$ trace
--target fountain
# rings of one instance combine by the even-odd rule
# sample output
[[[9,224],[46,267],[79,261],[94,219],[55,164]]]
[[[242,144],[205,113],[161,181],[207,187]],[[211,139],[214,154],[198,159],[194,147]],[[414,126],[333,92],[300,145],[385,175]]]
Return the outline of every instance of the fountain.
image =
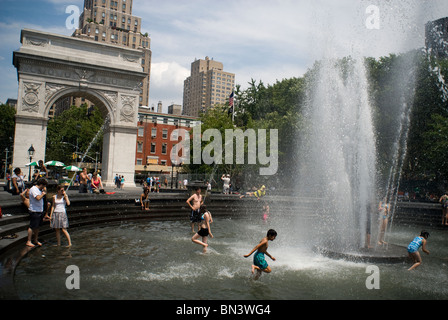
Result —
[[[353,252],[363,247],[370,232],[368,225],[373,226],[372,210],[375,205],[376,179],[376,145],[370,104],[366,71],[362,60],[350,58],[336,60],[330,59],[319,62],[309,80],[308,98],[304,113],[309,130],[301,141],[299,149],[299,175],[298,195],[314,195],[322,199],[315,210],[319,212],[319,226],[314,236],[317,246],[333,252]]]
[[[406,257],[406,249],[390,244],[378,245],[380,231],[377,204],[384,198],[391,207],[388,227],[385,239],[389,237],[393,220],[402,168],[406,154],[411,110],[414,94],[415,70],[415,53],[408,53],[397,59],[391,67],[394,71],[389,80],[393,84],[391,101],[390,120],[395,132],[388,142],[382,141],[383,145],[387,145],[388,159],[377,159],[377,130],[374,126],[373,107],[370,94],[369,79],[365,63],[365,58],[358,48],[352,48],[350,55],[344,58],[337,58],[330,48],[338,46],[333,38],[326,43],[324,56],[308,73],[308,86],[306,103],[302,114],[306,128],[298,143],[297,194],[302,197],[318,199],[313,209],[317,213],[317,219],[310,221],[301,220],[299,211],[296,224],[308,226],[306,235],[319,252],[332,256],[358,260],[403,261]]]
[[[396,109],[391,110],[396,133],[390,142],[387,170],[379,170],[377,147],[367,73],[363,57],[356,53],[344,59],[326,58],[318,62],[309,74],[307,100],[303,115],[306,131],[297,144],[297,189],[293,200],[287,199],[288,204],[282,208],[280,201],[288,196],[266,196],[267,201],[272,201],[272,215],[268,221],[263,221],[254,201],[249,203],[255,211],[247,216],[237,210],[235,216],[215,215],[213,227],[215,238],[211,239],[208,254],[203,254],[192,244],[188,218],[158,221],[125,221],[93,228],[82,228],[71,233],[74,246],[68,250],[51,246],[53,238],[48,238],[48,244],[33,251],[16,268],[14,283],[20,299],[195,299],[206,300],[351,299],[447,299],[448,291],[441,283],[448,281],[448,273],[439,271],[446,268],[448,253],[444,231],[436,230],[431,232],[430,245],[431,255],[423,258],[425,263],[423,272],[415,272],[409,282],[408,264],[397,265],[386,262],[402,262],[407,254],[405,247],[419,231],[419,227],[395,227],[387,233],[389,245],[376,246],[379,231],[377,211],[378,201],[384,197],[395,207],[401,171],[405,155],[414,77],[411,58],[397,66],[397,78],[409,81],[393,81],[401,84],[396,91]],[[269,261],[274,271],[257,282],[252,280],[250,272],[251,261],[243,257],[269,228],[275,228],[279,233],[278,238],[270,244],[269,251],[278,259],[274,262]],[[366,270],[370,266],[364,262],[373,262],[381,268],[381,290],[366,288]],[[78,266],[81,273],[81,290],[66,289],[67,266]]]

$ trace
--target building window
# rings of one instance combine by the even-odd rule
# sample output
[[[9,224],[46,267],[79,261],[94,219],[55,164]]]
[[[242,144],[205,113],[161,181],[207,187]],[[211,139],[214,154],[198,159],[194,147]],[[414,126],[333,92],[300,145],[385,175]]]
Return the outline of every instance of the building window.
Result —
[[[142,165],[142,159],[137,159],[136,162],[137,165]]]
[[[141,153],[142,151],[143,153],[143,144],[142,142],[138,142],[137,147],[137,152]]]
[[[156,128],[152,128],[151,131],[151,138],[156,138],[157,134],[157,129]]]
[[[139,137],[143,137],[144,135],[144,128],[143,127],[139,127],[138,130],[138,135]]]
[[[155,154],[156,152],[156,143],[151,143],[151,147],[150,152],[151,154]]]
[[[163,129],[162,132],[162,137],[163,139],[167,139],[168,137],[168,130],[167,129]]]
[[[167,154],[167,145],[168,144],[164,143],[162,145],[162,154],[165,155]]]

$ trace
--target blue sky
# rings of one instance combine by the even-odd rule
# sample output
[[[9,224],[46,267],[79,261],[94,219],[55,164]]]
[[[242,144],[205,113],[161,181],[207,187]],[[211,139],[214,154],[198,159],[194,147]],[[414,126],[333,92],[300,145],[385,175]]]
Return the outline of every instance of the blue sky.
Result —
[[[133,14],[142,18],[142,31],[150,34],[153,57],[151,75],[150,105],[162,101],[165,109],[171,103],[182,104],[183,82],[190,72],[190,65],[196,59],[203,59],[207,56],[223,63],[225,71],[236,73],[236,81],[244,89],[251,79],[261,80],[266,84],[272,84],[281,79],[301,76],[315,61],[324,57],[339,57],[349,55],[357,55],[378,57],[424,46],[424,24],[428,21],[448,16],[448,0],[237,0],[133,0]],[[17,98],[17,73],[12,64],[12,52],[20,47],[20,29],[29,28],[70,36],[73,31],[66,28],[66,8],[72,4],[82,9],[84,0],[0,0],[0,101],[4,102],[9,98]],[[378,9],[379,29],[367,28],[366,23],[370,16],[365,10],[372,4]]]

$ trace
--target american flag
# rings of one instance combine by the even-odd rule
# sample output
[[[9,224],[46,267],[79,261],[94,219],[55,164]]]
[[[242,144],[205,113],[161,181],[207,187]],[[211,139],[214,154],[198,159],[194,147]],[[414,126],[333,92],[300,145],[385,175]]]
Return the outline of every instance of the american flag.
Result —
[[[233,90],[229,98],[229,103],[230,107],[233,107],[234,103],[234,93]]]

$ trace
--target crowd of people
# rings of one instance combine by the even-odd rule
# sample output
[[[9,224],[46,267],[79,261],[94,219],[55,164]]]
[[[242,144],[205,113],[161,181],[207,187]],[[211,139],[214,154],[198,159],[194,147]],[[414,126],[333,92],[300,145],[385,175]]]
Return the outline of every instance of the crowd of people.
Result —
[[[89,173],[87,172],[87,168],[83,168],[82,172],[78,175],[76,176],[75,181],[77,181],[77,183],[79,187],[79,193],[94,193],[98,194],[100,193],[104,193],[104,188],[102,182],[102,180],[100,174],[96,171],[91,172]]]
[[[55,231],[57,245],[61,246],[61,231],[65,236],[68,248],[72,245],[70,235],[67,230],[69,226],[66,207],[70,205],[70,201],[63,185],[58,185],[56,194],[47,200],[47,183],[48,172],[42,162],[33,178],[32,187],[28,189],[25,184],[25,177],[19,168],[15,168],[11,180],[12,194],[20,196],[28,211],[30,220],[27,232],[28,236],[26,246],[33,247],[42,245],[38,240],[39,229],[45,221],[49,221],[51,226]],[[190,208],[190,222],[193,235],[192,242],[202,246],[204,254],[208,246],[208,237],[213,238],[211,227],[213,220],[211,212],[206,207],[199,186],[186,202]],[[266,252],[268,241],[274,240],[277,234],[271,229],[268,233],[252,251],[243,257],[248,257],[255,252],[252,273],[256,274],[255,278],[259,277],[262,272],[268,273],[272,271],[263,256],[267,255],[275,262],[274,258]],[[101,178],[98,172],[88,173],[85,167],[79,175],[79,193],[99,193],[104,190]],[[429,232],[422,231],[420,235],[414,238],[407,248],[409,256],[414,263],[409,270],[413,270],[422,264],[422,260],[419,249],[428,254],[427,243]],[[378,245],[386,244],[384,236],[391,213],[391,207],[387,199],[383,199],[378,206],[379,235],[378,240]],[[149,211],[149,196],[151,192],[159,192],[161,184],[159,177],[147,177],[143,184],[143,189],[139,201],[143,211]],[[448,225],[448,190],[439,200],[443,208],[442,225]],[[266,188],[263,184],[260,188],[254,188],[240,197],[255,197],[259,200],[266,195]],[[226,194],[230,193],[230,175],[222,175],[223,187],[222,193]],[[269,204],[264,200],[262,214],[264,222],[268,219],[270,212]],[[124,176],[117,174],[115,178],[115,188],[123,189]],[[370,236],[366,240],[366,247],[370,248]],[[207,195],[211,188],[211,184],[207,181]],[[197,231],[194,229],[197,223]]]

